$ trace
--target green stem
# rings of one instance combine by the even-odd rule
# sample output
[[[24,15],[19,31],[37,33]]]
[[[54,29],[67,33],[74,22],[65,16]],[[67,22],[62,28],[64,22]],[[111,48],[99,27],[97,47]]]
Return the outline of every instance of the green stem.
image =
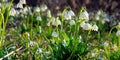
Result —
[[[89,36],[91,32],[91,30],[89,30],[89,33],[88,31],[86,42],[88,43]]]
[[[112,27],[110,31],[108,36],[110,36],[113,29],[117,27],[115,26],[113,27]]]

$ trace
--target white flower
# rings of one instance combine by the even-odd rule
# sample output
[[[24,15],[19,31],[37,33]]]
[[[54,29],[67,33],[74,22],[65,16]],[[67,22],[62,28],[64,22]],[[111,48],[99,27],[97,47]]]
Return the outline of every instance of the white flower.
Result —
[[[40,12],[40,8],[38,6],[34,8],[34,12]]]
[[[105,25],[105,21],[104,20],[101,21],[103,25],[104,23]]]
[[[43,21],[42,20],[41,16],[37,16],[37,18],[35,18],[39,21]]]
[[[45,52],[48,57],[51,53],[52,52],[47,51]]]
[[[92,26],[92,30],[94,31],[98,31],[98,26],[96,24]]]
[[[120,29],[120,21],[117,26],[118,29]],[[116,22],[116,24],[117,24],[117,23]]]
[[[38,48],[36,52],[38,54],[43,52],[42,49],[43,48]]]
[[[109,18],[105,17],[103,20],[106,22],[110,22]]]
[[[54,31],[52,33],[53,38],[54,37],[58,37],[58,33]]]
[[[72,18],[71,15],[70,15],[66,12],[64,15],[65,20],[70,20]]]
[[[48,9],[47,5],[42,5],[40,9],[41,9],[42,12],[46,11]]]
[[[105,41],[103,45],[107,47],[109,44],[107,41],[106,42]]]
[[[75,13],[71,10],[67,11],[66,11],[64,15],[64,18],[67,20],[73,19],[71,18],[75,16]]]
[[[20,3],[23,4],[26,4],[26,0],[20,0],[19,4]]]
[[[98,16],[102,14],[103,13],[99,10],[97,13]]]
[[[120,36],[120,31],[119,29],[116,33],[117,36]]]
[[[16,8],[23,8],[23,4],[19,3],[16,5]]]
[[[25,14],[27,14],[28,10],[28,8],[26,7],[24,8],[23,9],[22,13]]]
[[[80,14],[80,19],[84,19],[88,21],[89,19],[89,15],[87,11],[85,11]]]
[[[92,28],[92,26],[88,23],[83,22],[81,25],[81,27],[85,30],[91,30]]]
[[[74,20],[70,20],[69,24],[71,25],[75,25],[75,21]]]
[[[55,21],[55,18],[53,18],[52,23],[53,26],[56,26],[61,25],[61,21],[56,19]]]
[[[75,13],[71,10],[69,10],[68,13],[71,17],[75,16]]]
[[[96,20],[100,20],[100,17],[97,15],[95,16]]]
[[[15,16],[16,15],[16,11],[13,7],[10,11],[10,16]]]
[[[50,18],[52,17],[51,12],[49,9],[47,12],[47,17]]]
[[[29,44],[30,47],[32,47],[36,45],[37,43],[33,41],[30,41]]]

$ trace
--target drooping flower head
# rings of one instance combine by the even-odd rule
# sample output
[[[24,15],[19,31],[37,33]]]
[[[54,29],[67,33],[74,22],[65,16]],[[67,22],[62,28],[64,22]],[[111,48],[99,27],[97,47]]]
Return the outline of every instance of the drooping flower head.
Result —
[[[83,22],[82,24],[81,22],[81,27],[85,30],[91,30],[92,28],[92,26],[88,23]]]
[[[16,11],[13,7],[10,11],[10,16],[15,16],[16,15]]]
[[[89,20],[89,15],[87,11],[85,11],[80,14],[80,19],[85,20],[89,21],[87,20]]]
[[[94,31],[98,31],[98,26],[96,24],[92,26],[92,30]]]

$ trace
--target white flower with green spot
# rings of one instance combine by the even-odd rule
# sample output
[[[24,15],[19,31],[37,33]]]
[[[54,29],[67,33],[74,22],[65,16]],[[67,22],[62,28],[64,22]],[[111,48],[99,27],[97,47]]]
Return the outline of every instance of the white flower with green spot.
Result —
[[[92,28],[92,26],[88,23],[83,22],[82,24],[81,22],[81,27],[85,30],[91,30]]]

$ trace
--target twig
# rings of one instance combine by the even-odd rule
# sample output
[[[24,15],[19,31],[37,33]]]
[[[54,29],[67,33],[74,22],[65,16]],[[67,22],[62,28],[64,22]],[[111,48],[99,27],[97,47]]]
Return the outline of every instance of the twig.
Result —
[[[6,58],[16,52],[20,51],[23,47],[21,47],[19,48],[14,51],[13,51],[6,55],[1,58],[0,59],[0,60],[4,60],[2,59]]]

